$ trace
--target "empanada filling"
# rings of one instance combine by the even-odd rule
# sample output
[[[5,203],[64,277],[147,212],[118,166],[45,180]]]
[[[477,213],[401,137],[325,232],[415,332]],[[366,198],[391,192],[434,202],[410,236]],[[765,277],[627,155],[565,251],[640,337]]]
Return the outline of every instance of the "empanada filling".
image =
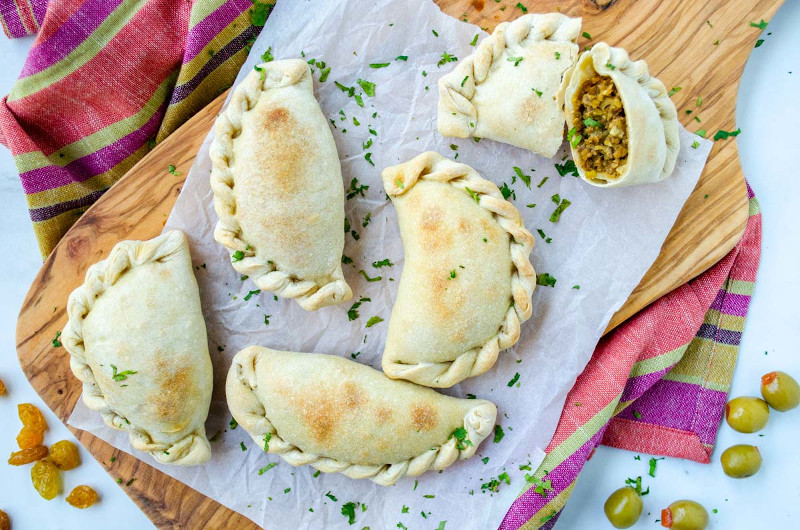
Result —
[[[603,181],[620,177],[624,170],[628,155],[628,142],[625,112],[619,93],[612,79],[607,76],[595,75],[582,83],[573,100],[574,113],[572,127],[568,134],[568,138],[579,158],[579,163],[587,178]]]

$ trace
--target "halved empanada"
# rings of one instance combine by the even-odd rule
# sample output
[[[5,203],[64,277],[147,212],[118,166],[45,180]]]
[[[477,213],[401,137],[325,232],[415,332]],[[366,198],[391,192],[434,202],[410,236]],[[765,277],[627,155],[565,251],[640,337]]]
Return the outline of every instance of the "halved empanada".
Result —
[[[62,334],[63,345],[71,355],[71,369],[83,384],[83,399],[88,407],[99,412],[109,426],[129,432],[132,446],[137,450],[149,452],[160,462],[187,466],[202,464],[210,458],[210,446],[206,436],[204,423],[208,414],[212,389],[212,368],[197,284],[194,276],[187,240],[182,232],[171,231],[149,241],[122,241],[114,247],[106,260],[99,262],[88,269],[84,284],[70,294],[67,309],[69,320]]]
[[[500,351],[516,343],[520,334],[520,324],[531,316],[531,297],[536,280],[529,256],[533,246],[533,237],[523,224],[519,211],[503,197],[495,184],[482,178],[472,167],[451,161],[434,152],[426,152],[405,163],[384,169],[382,176],[385,189],[395,206],[405,251],[405,262],[389,324],[382,364],[386,375],[433,387],[449,387],[467,378],[482,374],[494,365]]]
[[[558,92],[563,75],[574,63],[578,53],[577,39],[581,30],[581,19],[555,13],[525,15],[512,22],[499,24],[492,35],[482,40],[474,54],[462,60],[454,70],[439,80],[438,129],[441,135],[464,138],[473,136],[491,139],[527,149],[547,157],[555,155],[563,140],[563,120],[557,100]]]
[[[303,309],[312,310],[351,299],[353,293],[343,277],[341,261],[344,244],[344,197],[341,170],[336,147],[326,119],[313,95],[313,82],[308,64],[301,60],[283,60],[262,64],[248,75],[236,89],[227,107],[217,119],[210,155],[212,161],[211,186],[214,193],[214,205],[219,218],[214,238],[230,250],[233,267],[254,282],[259,289],[274,292],[280,297],[295,298]]]
[[[496,405],[484,400],[452,398],[410,383],[390,380],[377,370],[337,356],[277,351],[257,346],[249,346],[235,355],[226,383],[227,401],[233,417],[266,452],[276,453],[293,466],[310,465],[326,473],[339,472],[353,479],[368,478],[381,485],[391,485],[404,475],[417,476],[428,470],[442,470],[458,459],[466,459],[474,455],[478,445],[493,431],[496,417]]]
[[[646,63],[642,60],[632,62],[624,49],[611,47],[601,41],[582,54],[575,66],[565,77],[563,100],[569,140],[574,160],[581,178],[592,185],[603,187],[623,186],[656,182],[666,179],[672,174],[679,149],[679,134],[676,110],[662,82],[650,76]]]

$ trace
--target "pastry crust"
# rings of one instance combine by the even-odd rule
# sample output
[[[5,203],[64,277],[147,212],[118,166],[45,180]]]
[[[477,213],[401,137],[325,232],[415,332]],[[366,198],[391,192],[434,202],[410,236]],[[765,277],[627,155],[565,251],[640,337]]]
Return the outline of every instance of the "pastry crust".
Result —
[[[265,63],[249,74],[236,89],[229,104],[217,119],[210,155],[212,162],[211,185],[214,195],[214,206],[219,218],[214,235],[216,240],[230,250],[233,268],[254,282],[260,290],[271,291],[282,297],[295,299],[302,308],[309,311],[348,300],[352,297],[352,292],[342,273],[341,258],[344,245],[344,196],[340,164],[335,144],[326,120],[313,93],[313,83],[309,67],[305,61],[292,59]]]
[[[390,321],[382,363],[386,375],[433,387],[450,387],[467,378],[482,374],[494,365],[500,351],[514,345],[520,337],[520,325],[532,315],[531,297],[536,284],[535,271],[529,260],[534,241],[515,206],[505,200],[495,184],[483,178],[472,167],[449,160],[434,152],[426,152],[405,163],[385,169],[382,175],[385,189],[395,205],[405,250],[405,263]]]
[[[327,473],[338,472],[355,479],[367,478],[381,485],[390,486],[403,476],[417,476],[429,470],[443,470],[458,459],[467,459],[474,455],[478,446],[494,429],[497,408],[489,401],[451,398],[407,382],[390,380],[377,370],[337,356],[277,351],[258,346],[249,346],[235,355],[227,378],[226,391],[230,411],[238,423],[265,452],[277,454],[293,466],[308,465]],[[460,428],[461,440],[453,435]]]
[[[553,157],[562,143],[563,135],[563,119],[557,99],[558,92],[564,73],[573,65],[578,53],[577,39],[581,30],[581,20],[556,13],[525,15],[511,22],[499,24],[493,33],[479,44],[475,53],[459,62],[454,70],[439,80],[438,129],[442,135],[463,138],[474,136],[490,139],[527,149],[547,157]]]
[[[600,42],[581,55],[573,69],[565,77],[561,97],[568,126],[571,129],[576,109],[575,99],[584,81],[596,75],[607,76],[612,79],[621,99],[627,123],[627,162],[619,176],[600,174],[590,178],[582,165],[578,150],[579,145],[571,145],[573,158],[582,179],[597,187],[615,187],[658,182],[667,178],[672,174],[680,148],[679,129],[676,110],[662,82],[649,74],[647,65],[644,60],[631,61],[626,50]]]
[[[149,241],[124,241],[117,244],[106,259],[90,266],[84,283],[70,294],[67,309],[69,319],[62,333],[62,343],[71,356],[71,370],[83,384],[83,400],[88,407],[99,412],[110,427],[128,431],[132,446],[137,450],[149,452],[161,463],[187,466],[202,464],[211,457],[204,424],[209,410],[212,388],[212,369],[197,285],[185,236],[181,231],[170,231]]]

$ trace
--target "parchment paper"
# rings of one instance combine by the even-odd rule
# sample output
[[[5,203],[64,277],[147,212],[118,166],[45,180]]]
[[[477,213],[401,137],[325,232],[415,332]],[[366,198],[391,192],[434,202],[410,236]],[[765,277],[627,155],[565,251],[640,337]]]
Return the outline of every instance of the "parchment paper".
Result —
[[[238,78],[250,72],[268,47],[276,59],[301,57],[325,62],[330,69],[326,82],[320,82],[321,69],[314,68],[315,90],[324,113],[331,119],[347,189],[354,177],[370,189],[346,202],[346,215],[358,238],[348,233],[344,253],[354,261],[343,268],[354,293],[354,301],[308,314],[290,300],[274,300],[271,293],[250,294],[256,287],[233,271],[227,251],[213,240],[214,214],[210,189],[209,134],[200,151],[166,227],[181,229],[189,236],[208,329],[215,372],[214,398],[207,425],[209,437],[215,436],[212,461],[201,467],[187,469],[156,464],[152,456],[132,451],[127,434],[110,429],[80,401],[69,424],[93,433],[267,528],[351,528],[341,511],[343,503],[358,502],[355,528],[436,528],[445,520],[447,529],[496,528],[525,481],[520,465],[538,466],[559,418],[566,395],[587,362],[606,325],[653,262],[680,209],[697,182],[712,143],[681,130],[682,146],[674,176],[661,184],[611,190],[593,188],[572,175],[560,176],[553,166],[566,158],[565,148],[552,161],[498,142],[443,138],[436,132],[437,79],[455,66],[451,61],[437,66],[444,52],[461,59],[472,53],[474,35],[486,36],[479,28],[443,14],[432,1],[408,3],[388,0],[317,1],[279,1]],[[393,206],[386,199],[380,179],[381,168],[405,161],[425,150],[434,150],[475,167],[484,177],[514,190],[513,199],[536,238],[532,261],[537,271],[556,277],[556,287],[539,286],[533,294],[533,318],[523,325],[519,344],[502,354],[494,369],[445,392],[459,397],[471,393],[497,403],[504,436],[497,444],[489,437],[470,461],[456,463],[444,472],[403,479],[389,488],[335,474],[315,476],[311,467],[293,468],[275,455],[265,455],[240,428],[231,430],[223,387],[231,357],[249,343],[278,349],[338,354],[379,368],[387,326],[403,265],[403,251]],[[554,193],[572,202],[557,224],[549,221]],[[481,490],[481,485],[505,471],[511,479],[495,493]],[[362,303],[357,320],[348,320],[348,309],[361,295],[373,301]],[[362,95],[363,107],[336,86],[335,81]],[[357,79],[375,82],[375,97],[366,96]],[[515,165],[531,178],[530,190],[514,173]],[[370,264],[388,258],[395,266],[378,270]],[[384,322],[365,328],[371,316],[383,317]],[[257,472],[271,461],[279,465],[261,475]],[[361,270],[381,281],[366,282]],[[508,385],[518,372],[518,384]],[[374,167],[364,158],[370,152]]]

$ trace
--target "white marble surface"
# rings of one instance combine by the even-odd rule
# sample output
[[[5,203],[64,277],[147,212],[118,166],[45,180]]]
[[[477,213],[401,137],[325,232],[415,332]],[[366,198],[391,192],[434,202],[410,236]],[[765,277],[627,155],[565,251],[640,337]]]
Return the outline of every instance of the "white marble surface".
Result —
[[[752,54],[741,85],[737,110],[737,124],[743,131],[737,140],[744,171],[760,200],[765,215],[762,263],[732,389],[733,395],[758,394],[759,376],[778,368],[800,377],[800,326],[795,324],[800,314],[800,278],[796,271],[800,256],[800,208],[800,180],[797,176],[797,129],[800,122],[800,31],[800,1],[789,0],[768,27],[765,43]],[[634,528],[659,528],[660,509],[678,498],[692,498],[719,512],[712,515],[712,529],[787,529],[797,527],[800,516],[800,486],[796,483],[800,464],[794,447],[800,436],[800,409],[786,414],[774,413],[762,436],[737,434],[723,425],[720,432],[715,460],[724,448],[735,443],[757,443],[765,460],[760,474],[739,482],[724,476],[718,463],[702,465],[675,459],[660,461],[656,478],[647,477],[647,456],[636,462],[632,453],[601,447],[584,470],[557,528],[583,530],[611,528],[603,517],[602,506],[607,494],[623,484],[626,477],[642,475],[651,492],[645,499],[645,513]],[[0,456],[16,449],[16,403],[31,402],[43,409],[50,425],[46,442],[74,438],[41,401],[22,374],[15,353],[15,321],[24,296],[41,263],[15,166],[9,152],[0,146],[0,202],[4,208],[0,247],[6,249],[0,256],[0,373],[8,388],[8,395],[0,398]],[[81,450],[83,465],[63,475],[65,491],[79,484],[90,484],[98,490],[103,500],[90,510],[78,511],[65,504],[63,495],[47,503],[31,487],[28,467],[16,468],[0,463],[0,507],[11,515],[14,529],[141,529],[153,526],[85,450]],[[20,71],[32,39],[10,41],[0,36],[0,94],[7,94]]]

